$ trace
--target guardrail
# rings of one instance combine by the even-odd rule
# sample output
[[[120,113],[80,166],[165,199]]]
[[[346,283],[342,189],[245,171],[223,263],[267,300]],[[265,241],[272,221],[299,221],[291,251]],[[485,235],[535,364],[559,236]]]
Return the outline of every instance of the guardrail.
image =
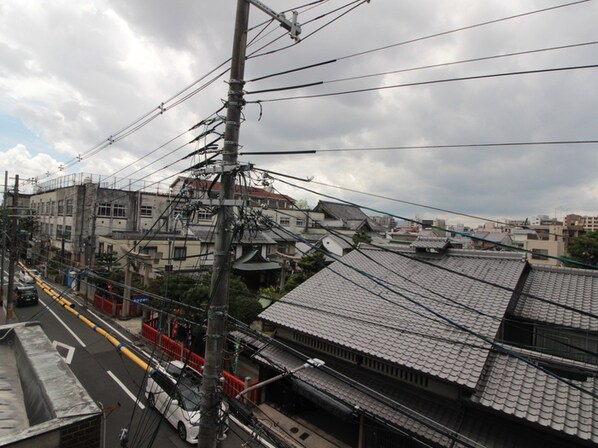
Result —
[[[182,343],[173,339],[162,333],[157,328],[159,319],[155,318],[142,323],[142,337],[147,341],[157,346],[168,356],[173,359],[183,361],[188,359],[188,364],[196,370],[201,371],[205,362],[204,358],[195,353],[189,351],[189,349],[183,347]],[[233,398],[245,389],[245,385],[244,381],[227,371],[223,371],[223,389],[226,394]],[[258,390],[254,390],[248,397],[253,402],[257,401],[258,395]],[[255,380],[251,385],[256,384]]]

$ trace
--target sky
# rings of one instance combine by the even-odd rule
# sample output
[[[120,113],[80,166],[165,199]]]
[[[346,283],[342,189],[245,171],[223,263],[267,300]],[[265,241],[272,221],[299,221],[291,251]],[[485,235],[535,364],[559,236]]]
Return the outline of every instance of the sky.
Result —
[[[427,208],[434,207],[494,220],[531,218],[540,214],[560,218],[569,213],[598,216],[598,68],[586,66],[598,65],[598,4],[594,1],[569,2],[554,0],[447,0],[295,1],[262,2],[277,12],[296,10],[302,31],[298,43],[256,6],[251,7],[245,75],[246,102],[240,131],[241,161],[259,169],[292,176],[275,175],[272,187],[314,207],[318,200],[342,200],[368,207],[364,212],[423,219],[444,218],[450,224],[476,225],[484,221]],[[82,172],[164,192],[177,175],[201,160],[198,156],[182,158],[218,136],[214,134],[186,145],[209,127],[190,128],[219,112],[226,97],[236,1],[83,0],[79,1],[1,0],[0,5],[0,171],[20,176],[20,190],[27,192],[58,177]],[[316,150],[313,154],[242,155],[246,152],[299,151]],[[254,186],[262,186],[263,171],[251,171]]]

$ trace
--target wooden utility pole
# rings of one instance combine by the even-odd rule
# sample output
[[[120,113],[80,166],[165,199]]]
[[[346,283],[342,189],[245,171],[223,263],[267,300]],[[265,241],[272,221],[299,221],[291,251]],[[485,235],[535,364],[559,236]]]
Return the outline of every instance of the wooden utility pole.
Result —
[[[11,323],[14,318],[14,285],[15,267],[18,260],[19,247],[17,235],[17,231],[18,195],[19,177],[17,174],[15,177],[14,194],[12,204],[12,209],[11,218],[12,222],[10,242],[9,270],[8,277],[8,285],[6,309],[6,324]]]
[[[1,228],[2,236],[2,246],[0,258],[0,307],[4,306],[3,305],[4,293],[4,265],[6,253],[5,249],[6,245],[6,235],[8,227],[7,224],[7,203],[8,175],[8,171],[5,171],[5,176],[4,189],[3,200],[2,229]]]
[[[222,354],[224,346],[226,317],[228,308],[229,276],[231,268],[232,240],[232,230],[234,218],[233,207],[224,205],[219,207],[216,226],[216,237],[211,285],[211,301],[208,311],[208,319],[206,337],[205,361],[201,391],[200,419],[198,443],[198,448],[215,448],[218,442],[221,401]],[[234,199],[234,190],[238,153],[239,132],[243,102],[243,92],[246,43],[249,14],[249,2],[245,0],[237,0],[237,6],[228,97],[223,149],[222,186],[219,196],[222,205],[227,200]]]

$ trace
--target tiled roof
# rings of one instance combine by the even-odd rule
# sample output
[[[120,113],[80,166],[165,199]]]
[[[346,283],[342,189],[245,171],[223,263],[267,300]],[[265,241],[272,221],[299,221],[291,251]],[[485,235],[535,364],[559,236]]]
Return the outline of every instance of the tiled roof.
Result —
[[[562,447],[562,440],[547,437],[523,426],[489,417],[463,407],[456,408],[447,401],[429,399],[424,393],[405,387],[399,387],[395,384],[361,369],[355,369],[328,358],[324,368],[302,370],[293,375],[294,381],[298,379],[326,394],[332,400],[338,401],[368,415],[374,415],[391,425],[437,446],[456,448],[467,446],[478,446],[498,448],[531,447],[553,448]],[[255,357],[257,361],[271,366],[278,371],[288,371],[302,364],[304,360],[283,349],[270,344],[263,347]],[[452,440],[446,434],[447,430],[461,437],[467,445]]]
[[[316,211],[320,211],[330,215],[337,219],[343,220],[347,220],[351,221],[358,220],[362,221],[367,219],[367,216],[359,207],[347,204],[324,201],[320,201],[316,207]]]
[[[482,232],[480,233],[473,233],[473,237],[477,239],[482,239],[485,241],[493,243],[503,243],[510,240],[509,234],[501,232]]]
[[[449,245],[449,241],[445,238],[437,237],[419,237],[417,240],[410,244],[410,247],[416,248],[435,249],[445,249]]]
[[[488,355],[489,346],[478,338],[455,328],[434,315],[409,301],[405,297],[434,310],[468,328],[489,338],[495,338],[512,293],[419,262],[413,250],[406,249],[393,251],[366,247],[359,251],[354,251],[309,279],[259,315],[262,319],[298,332],[331,342],[371,357],[419,371],[440,379],[473,389],[477,383]],[[489,254],[484,252],[450,250],[442,257],[425,258],[428,262],[511,288],[515,287],[524,267],[521,255],[506,253]],[[373,280],[373,276],[385,282],[384,286]],[[471,311],[478,310],[488,316]]]
[[[598,315],[598,271],[580,269],[532,266],[528,277],[523,288],[523,292],[592,314]],[[598,319],[542,301],[522,295],[515,309],[515,315],[532,320],[594,332],[598,331]]]
[[[501,353],[492,353],[478,389],[472,397],[472,401],[486,407],[581,439],[598,444],[598,400],[528,364],[520,360]],[[598,389],[598,381],[593,372],[585,381],[569,380],[573,383],[593,393]],[[590,367],[596,370],[596,365]]]

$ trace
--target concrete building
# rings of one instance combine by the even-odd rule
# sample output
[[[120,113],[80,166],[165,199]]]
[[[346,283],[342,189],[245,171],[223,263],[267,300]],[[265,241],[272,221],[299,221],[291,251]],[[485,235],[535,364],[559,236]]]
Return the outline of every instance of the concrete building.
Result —
[[[101,441],[102,411],[76,378],[43,331],[39,323],[30,322],[26,323],[0,326],[0,421],[0,445],[4,447],[34,448],[42,447],[99,448]]]
[[[557,259],[548,257],[564,257],[566,253],[565,248],[565,242],[561,239],[560,241],[550,240],[529,239],[524,242],[523,248],[532,252],[527,254],[528,262],[535,265],[554,266],[561,266],[562,262]]]

